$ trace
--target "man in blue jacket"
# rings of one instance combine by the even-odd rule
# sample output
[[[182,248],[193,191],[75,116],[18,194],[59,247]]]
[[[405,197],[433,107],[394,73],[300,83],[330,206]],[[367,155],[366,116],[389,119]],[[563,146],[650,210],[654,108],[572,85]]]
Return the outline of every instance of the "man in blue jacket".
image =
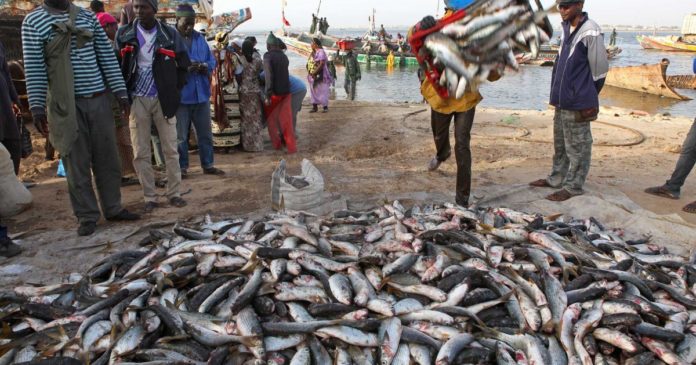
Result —
[[[583,186],[590,168],[592,146],[591,121],[596,120],[599,110],[599,94],[603,86],[608,70],[608,61],[602,33],[598,24],[588,18],[587,13],[583,12],[584,0],[560,0],[558,6],[563,22],[563,32],[561,38],[561,47],[553,69],[550,102],[555,108],[554,125],[554,154],[552,171],[548,178],[535,181],[529,184],[535,187],[547,187],[560,189],[546,197],[552,201],[564,201],[583,193]]]
[[[224,175],[224,171],[214,167],[214,155],[211,124],[211,117],[210,98],[211,94],[210,77],[216,66],[216,61],[204,37],[194,29],[196,13],[190,4],[182,4],[177,7],[176,15],[177,29],[186,45],[191,64],[188,69],[188,81],[182,92],[181,103],[176,114],[177,124],[179,162],[181,169],[182,178],[186,178],[189,165],[188,141],[192,121],[196,132],[200,161],[204,174],[215,175]]]
[[[646,193],[675,200],[680,198],[681,188],[696,164],[696,118],[683,144],[680,156],[672,175],[670,179],[662,186],[652,187],[645,190]],[[684,212],[696,214],[696,200],[683,208]],[[696,58],[693,59],[693,72],[696,73]]]

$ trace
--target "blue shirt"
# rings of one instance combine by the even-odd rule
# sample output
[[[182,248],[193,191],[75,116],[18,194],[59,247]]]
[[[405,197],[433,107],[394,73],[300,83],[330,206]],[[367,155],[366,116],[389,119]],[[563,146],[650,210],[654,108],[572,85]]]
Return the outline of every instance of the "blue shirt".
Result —
[[[216,61],[205,39],[200,33],[193,31],[192,36],[192,41],[190,49],[188,49],[188,54],[191,62],[206,63],[208,66],[208,75],[204,75],[197,72],[189,73],[187,77],[187,83],[181,93],[181,103],[187,105],[204,103],[210,101],[211,93],[210,81],[209,77],[216,66]]]
[[[304,80],[300,78],[296,77],[292,75],[289,75],[290,94],[296,94],[300,92],[306,92],[307,88]],[[265,73],[263,70],[259,75],[260,78],[263,79],[265,78]]]
[[[305,84],[305,81],[299,78],[292,75],[289,75],[290,87],[290,92],[291,94],[295,94],[301,92],[306,92],[307,88]]]
[[[696,58],[694,58],[693,61],[693,72],[696,73]]]

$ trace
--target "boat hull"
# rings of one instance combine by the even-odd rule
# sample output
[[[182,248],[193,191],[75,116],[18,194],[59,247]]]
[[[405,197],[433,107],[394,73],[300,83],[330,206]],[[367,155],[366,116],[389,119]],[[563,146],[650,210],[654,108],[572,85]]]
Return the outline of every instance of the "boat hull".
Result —
[[[667,83],[666,71],[670,61],[664,58],[661,63],[649,65],[622,67],[614,67],[609,70],[606,80],[606,85],[617,87],[679,100],[689,100],[691,99],[678,93]]]
[[[674,75],[667,77],[667,83],[670,87],[680,89],[689,89],[696,90],[696,75]]]
[[[636,38],[644,49],[654,49],[673,52],[696,52],[696,44],[687,43],[680,40],[681,38],[676,36],[654,37],[644,35],[640,35]]]

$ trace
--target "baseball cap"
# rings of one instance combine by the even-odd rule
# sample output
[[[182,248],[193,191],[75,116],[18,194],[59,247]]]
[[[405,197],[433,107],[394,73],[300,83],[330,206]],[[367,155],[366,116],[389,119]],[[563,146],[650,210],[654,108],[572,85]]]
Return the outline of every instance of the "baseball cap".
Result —
[[[558,0],[558,5],[568,5],[577,3],[581,3],[585,1],[583,0],[560,0],[559,2]]]

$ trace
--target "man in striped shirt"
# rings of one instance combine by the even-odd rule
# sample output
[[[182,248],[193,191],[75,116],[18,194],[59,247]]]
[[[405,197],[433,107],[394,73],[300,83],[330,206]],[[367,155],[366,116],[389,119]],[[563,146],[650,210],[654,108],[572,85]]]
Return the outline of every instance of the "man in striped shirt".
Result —
[[[136,220],[140,217],[123,209],[121,204],[120,185],[120,169],[115,140],[114,122],[110,102],[107,93],[108,89],[118,97],[124,116],[130,112],[124,81],[110,42],[94,14],[71,4],[69,0],[45,0],[43,6],[39,7],[26,16],[22,26],[22,37],[29,103],[36,127],[44,136],[48,136],[61,155],[67,172],[68,189],[73,210],[80,224],[78,235],[85,236],[93,234],[101,214],[92,183],[93,172],[103,212],[107,220]]]

